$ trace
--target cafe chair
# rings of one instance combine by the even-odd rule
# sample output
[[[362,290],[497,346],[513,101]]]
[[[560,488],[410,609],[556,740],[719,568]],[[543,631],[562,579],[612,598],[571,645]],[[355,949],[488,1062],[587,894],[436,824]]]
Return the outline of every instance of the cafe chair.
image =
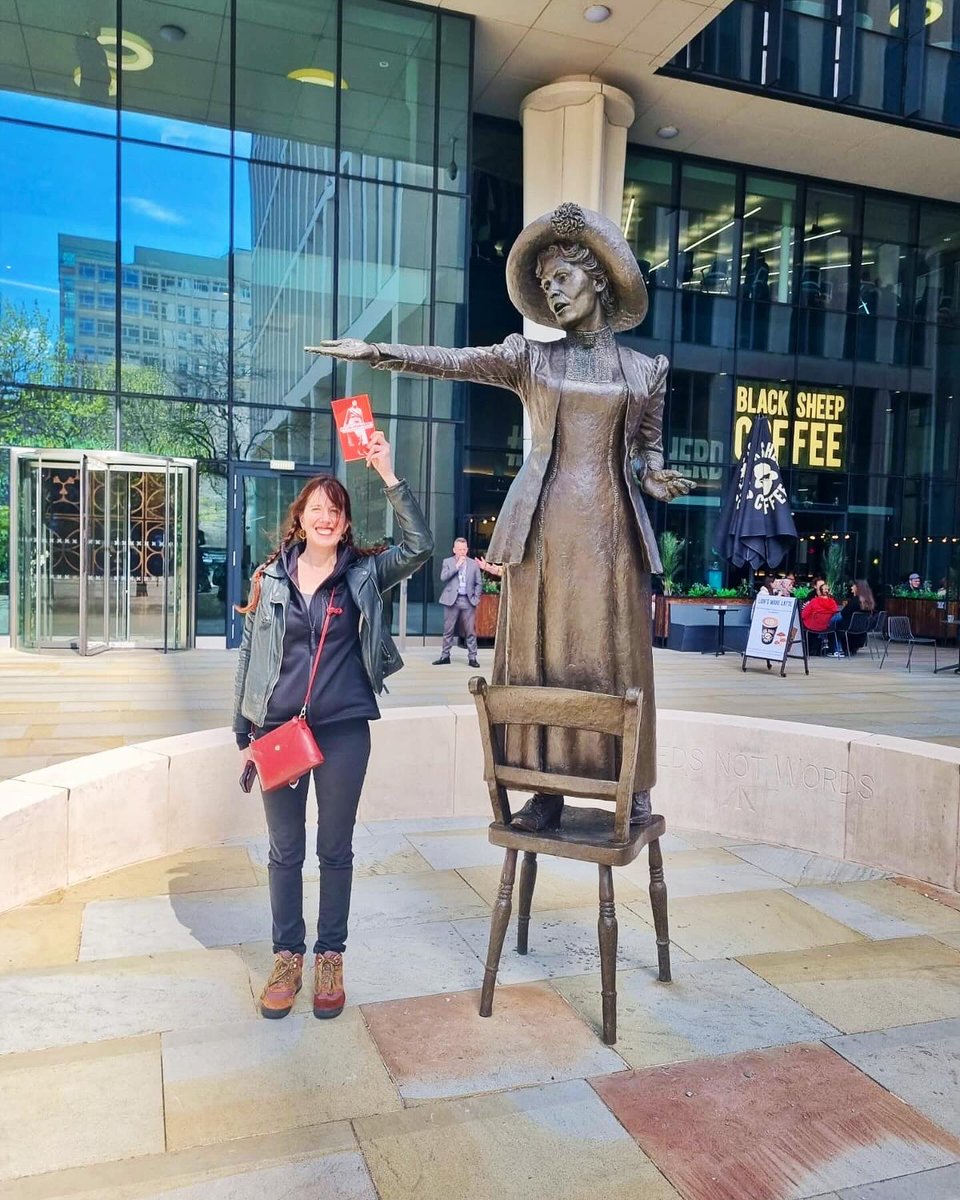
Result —
[[[616,962],[618,933],[612,867],[629,865],[647,845],[650,876],[649,888],[658,954],[658,978],[663,983],[671,980],[667,904],[660,840],[666,830],[664,817],[653,814],[646,823],[630,825],[630,816],[643,704],[639,689],[628,689],[623,697],[564,689],[515,686],[491,686],[481,677],[473,677],[469,685],[478,712],[484,767],[494,818],[488,829],[488,842],[505,850],[499,889],[493,912],[479,1011],[482,1018],[491,1016],[498,968],[511,913],[518,852],[522,850],[516,953],[527,954],[531,908],[537,873],[538,853],[597,864],[599,873],[599,936],[603,1041],[610,1046],[616,1043]],[[505,727],[520,725],[591,730],[620,738],[622,766],[617,779],[594,779],[510,766],[503,761]],[[530,832],[512,828],[508,789],[614,802],[615,810],[565,805],[560,829]]]
[[[872,614],[865,612],[855,612],[851,615],[849,624],[846,628],[841,627],[836,631],[839,637],[844,643],[847,657],[851,656],[850,637],[865,639],[870,630],[873,618]]]
[[[910,672],[913,650],[916,645],[932,645],[934,653],[934,672],[937,668],[937,644],[934,638],[913,636],[909,618],[905,616],[891,616],[887,619],[886,638],[883,655],[880,662],[881,670],[891,644],[904,644],[909,647],[906,662],[906,667]]]
[[[879,610],[873,614],[871,623],[867,633],[866,645],[872,660],[876,657],[882,661],[882,652],[885,641],[886,627],[886,610]]]

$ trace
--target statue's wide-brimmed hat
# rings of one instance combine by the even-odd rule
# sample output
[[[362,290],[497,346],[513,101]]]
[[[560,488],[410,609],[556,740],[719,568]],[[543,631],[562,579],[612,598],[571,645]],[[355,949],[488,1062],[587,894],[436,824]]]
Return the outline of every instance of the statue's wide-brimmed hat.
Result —
[[[509,254],[506,273],[509,295],[515,307],[526,317],[544,326],[559,327],[536,274],[537,256],[551,245],[578,243],[586,247],[593,253],[606,276],[617,304],[607,320],[614,331],[626,331],[641,323],[648,309],[647,292],[639,266],[619,227],[600,213],[566,202],[528,224],[518,236]]]

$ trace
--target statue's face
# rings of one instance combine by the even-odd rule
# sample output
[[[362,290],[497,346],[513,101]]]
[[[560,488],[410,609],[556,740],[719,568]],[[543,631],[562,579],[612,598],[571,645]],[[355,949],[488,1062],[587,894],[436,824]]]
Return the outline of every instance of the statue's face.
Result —
[[[583,269],[552,253],[541,260],[540,283],[557,324],[564,330],[594,330],[600,328],[605,322],[596,283]]]

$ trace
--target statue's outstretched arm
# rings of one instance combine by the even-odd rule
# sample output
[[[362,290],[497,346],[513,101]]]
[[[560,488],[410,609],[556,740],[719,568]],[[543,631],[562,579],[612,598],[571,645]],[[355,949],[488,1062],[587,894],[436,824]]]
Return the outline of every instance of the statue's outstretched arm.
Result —
[[[665,468],[662,434],[666,381],[669,364],[665,357],[657,356],[653,361],[653,367],[649,380],[650,398],[639,424],[634,444],[631,448],[631,457],[635,463],[641,488],[651,497],[666,502],[687,494],[696,486],[695,482],[684,477],[681,472]]]
[[[377,368],[443,379],[452,379],[493,385],[519,391],[527,369],[528,345],[520,335],[512,334],[503,343],[488,347],[471,347],[456,349],[434,346],[415,346],[364,342],[357,339],[344,339],[324,341],[317,346],[305,347],[308,352],[322,354],[348,361],[364,361]]]

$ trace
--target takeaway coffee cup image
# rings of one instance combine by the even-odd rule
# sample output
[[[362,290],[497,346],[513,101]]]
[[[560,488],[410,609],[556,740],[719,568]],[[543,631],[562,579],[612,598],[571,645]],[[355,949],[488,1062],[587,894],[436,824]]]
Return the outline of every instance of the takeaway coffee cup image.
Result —
[[[773,642],[779,623],[777,618],[771,616],[763,619],[761,629],[761,639],[763,643],[768,645]]]

